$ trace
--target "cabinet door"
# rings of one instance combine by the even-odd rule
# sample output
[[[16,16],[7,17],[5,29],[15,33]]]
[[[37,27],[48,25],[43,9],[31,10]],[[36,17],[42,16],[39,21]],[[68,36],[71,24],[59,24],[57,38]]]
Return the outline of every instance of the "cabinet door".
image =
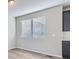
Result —
[[[70,31],[70,11],[64,11],[63,14],[63,31]]]

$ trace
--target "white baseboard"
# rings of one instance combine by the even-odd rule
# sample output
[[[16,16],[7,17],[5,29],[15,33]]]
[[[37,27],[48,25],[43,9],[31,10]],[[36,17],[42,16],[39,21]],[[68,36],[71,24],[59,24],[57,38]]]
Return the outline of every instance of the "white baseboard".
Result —
[[[8,50],[15,49],[15,47],[11,47],[13,48],[8,48]]]
[[[22,49],[28,51],[30,51],[42,54],[52,56],[58,57],[62,58],[63,57],[59,55],[49,54],[45,53],[32,50],[23,48],[16,47],[19,49]]]

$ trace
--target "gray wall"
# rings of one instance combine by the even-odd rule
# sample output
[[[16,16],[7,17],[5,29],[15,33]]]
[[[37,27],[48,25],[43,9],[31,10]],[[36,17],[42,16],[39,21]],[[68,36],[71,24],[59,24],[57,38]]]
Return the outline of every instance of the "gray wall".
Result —
[[[19,48],[23,49],[37,52],[49,55],[61,57],[62,55],[62,38],[63,40],[62,31],[62,6],[56,6],[58,7],[54,7],[46,10],[41,11],[31,14],[23,16],[17,17],[17,18],[16,22],[17,20],[16,26],[17,24],[17,30],[16,28],[17,32],[17,48]],[[33,17],[37,17],[38,16],[46,16],[46,20],[47,24],[46,23],[47,27],[47,36],[44,38],[33,39],[21,38],[20,36],[21,26],[20,21],[24,19],[32,18]]]

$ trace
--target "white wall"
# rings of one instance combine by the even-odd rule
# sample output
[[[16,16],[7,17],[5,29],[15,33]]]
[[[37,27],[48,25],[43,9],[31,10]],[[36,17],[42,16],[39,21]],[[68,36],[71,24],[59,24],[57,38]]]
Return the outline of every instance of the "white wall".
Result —
[[[37,52],[49,55],[56,56],[62,56],[62,38],[63,40],[62,31],[62,6],[58,6],[58,7],[51,8],[46,10],[41,11],[33,14],[27,15],[20,17],[17,18],[17,48],[19,48],[23,49]],[[47,33],[48,33],[46,37],[46,38],[31,39],[24,38],[20,38],[20,34],[21,28],[20,27],[21,23],[20,25],[20,20],[22,20],[24,18],[25,19],[33,17],[37,17],[35,16],[46,16],[47,24]],[[54,33],[54,37],[53,35]]]
[[[70,32],[69,31],[67,32],[63,32],[63,40],[70,41]]]
[[[66,5],[70,3],[70,0],[63,0],[65,1],[59,0],[35,0],[37,1],[29,0],[16,0],[16,1],[15,5],[11,7],[12,6],[7,7],[10,9],[8,9],[10,13],[8,16],[9,16],[9,36],[8,43],[9,41],[8,45],[9,49],[11,49],[15,47],[16,47],[16,43],[15,34],[15,23],[14,25],[15,21],[14,17],[19,16],[21,15],[30,13],[36,11],[44,9],[58,5]],[[37,2],[37,3],[36,4],[36,2]]]
[[[8,21],[8,50],[11,49],[15,48],[15,42],[16,44],[15,39],[15,21],[14,17],[11,16],[11,14],[9,14]]]

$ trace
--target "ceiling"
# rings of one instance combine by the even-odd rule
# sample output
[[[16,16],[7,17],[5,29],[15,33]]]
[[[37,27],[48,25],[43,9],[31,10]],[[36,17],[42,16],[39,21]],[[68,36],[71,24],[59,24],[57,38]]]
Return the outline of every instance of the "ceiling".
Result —
[[[51,7],[62,4],[63,6],[68,5],[70,4],[70,0],[16,0],[16,2],[14,6],[8,6],[9,14],[15,17],[18,16],[30,13],[36,11],[47,8]]]

